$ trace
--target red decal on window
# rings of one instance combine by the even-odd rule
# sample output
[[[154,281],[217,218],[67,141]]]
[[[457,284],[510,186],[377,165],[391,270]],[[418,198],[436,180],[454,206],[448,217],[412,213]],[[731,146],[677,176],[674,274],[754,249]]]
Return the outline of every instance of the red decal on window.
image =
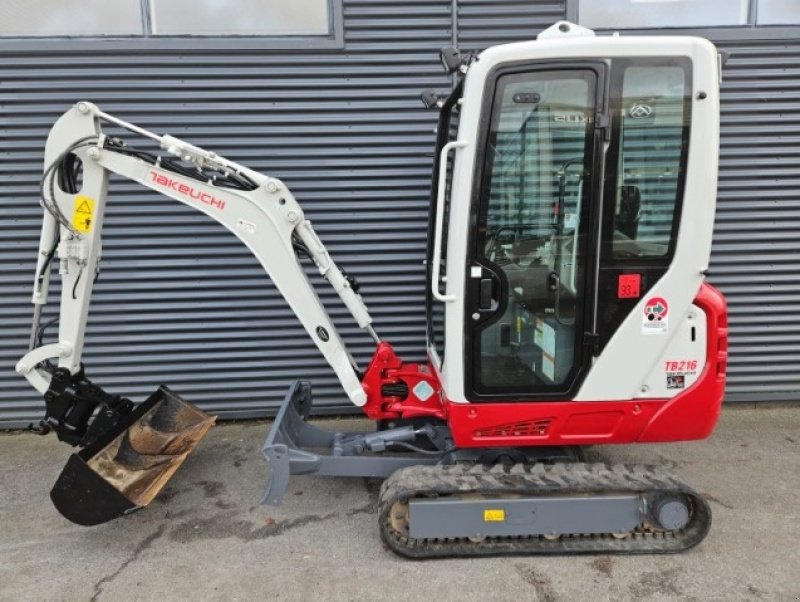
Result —
[[[641,278],[641,274],[620,274],[618,280],[618,298],[640,298]]]

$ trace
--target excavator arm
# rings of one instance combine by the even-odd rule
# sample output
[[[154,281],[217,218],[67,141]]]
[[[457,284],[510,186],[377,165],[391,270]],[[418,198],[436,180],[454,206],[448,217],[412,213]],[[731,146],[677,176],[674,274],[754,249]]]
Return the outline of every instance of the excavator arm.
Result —
[[[351,402],[360,407],[367,401],[355,364],[299,262],[298,251],[308,256],[336,291],[360,327],[380,342],[371,325],[371,318],[353,280],[345,275],[331,258],[289,189],[280,180],[254,171],[175,137],[158,135],[106,114],[93,104],[80,101],[53,125],[47,140],[41,193],[45,211],[32,301],[35,307],[30,350],[17,364],[17,369],[40,393],[54,397],[53,373],[84,381],[81,360],[92,288],[101,253],[101,239],[109,173],[115,173],[203,212],[230,230],[257,258],[338,377]],[[57,256],[62,282],[58,342],[41,345],[41,306],[46,303],[53,256]],[[103,133],[103,123],[115,125],[156,142],[164,153],[158,155],[139,150]],[[70,170],[75,169],[76,159],[82,163],[82,181],[79,186]],[[94,408],[86,408],[79,420],[84,427]],[[51,358],[56,358],[60,372],[53,372]],[[57,419],[44,428],[59,428]]]

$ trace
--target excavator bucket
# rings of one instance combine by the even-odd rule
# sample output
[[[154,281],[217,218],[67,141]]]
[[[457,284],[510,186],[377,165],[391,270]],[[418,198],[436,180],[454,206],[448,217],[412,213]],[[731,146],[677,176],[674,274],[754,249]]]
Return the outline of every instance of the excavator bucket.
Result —
[[[104,434],[77,453],[71,455],[51,491],[51,498],[55,506],[64,517],[77,524],[87,526],[101,524],[146,506],[152,501],[215,422],[216,417],[209,415],[182,399],[163,385],[153,394],[119,422],[116,428]]]

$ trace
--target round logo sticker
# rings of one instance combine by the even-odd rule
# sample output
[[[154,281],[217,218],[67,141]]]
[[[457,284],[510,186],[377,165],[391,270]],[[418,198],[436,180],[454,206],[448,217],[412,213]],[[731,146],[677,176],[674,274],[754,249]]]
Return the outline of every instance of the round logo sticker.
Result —
[[[642,331],[646,334],[665,334],[668,330],[668,303],[666,299],[661,297],[652,297],[646,301],[643,312]]]
[[[323,342],[327,342],[329,339],[329,335],[327,331],[324,327],[320,326],[318,326],[316,330],[316,332],[318,336]]]
[[[645,315],[648,321],[661,321],[667,316],[668,310],[668,303],[663,297],[653,297],[646,302],[644,310]]]

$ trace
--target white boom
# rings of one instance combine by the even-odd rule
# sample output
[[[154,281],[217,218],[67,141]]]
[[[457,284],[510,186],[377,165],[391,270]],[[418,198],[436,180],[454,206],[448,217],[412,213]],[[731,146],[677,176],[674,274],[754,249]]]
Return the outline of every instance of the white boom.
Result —
[[[65,113],[51,129],[46,145],[42,200],[45,210],[32,302],[36,305],[30,350],[15,367],[39,391],[45,394],[50,384],[50,373],[40,367],[41,362],[58,357],[58,365],[74,374],[79,371],[92,288],[101,252],[101,237],[109,172],[114,172],[203,212],[235,234],[257,258],[339,378],[350,400],[359,407],[367,401],[355,364],[297,259],[295,245],[303,248],[336,291],[360,327],[366,329],[376,341],[380,341],[371,326],[372,321],[363,300],[331,258],[289,189],[278,179],[264,175],[169,135],[160,136],[107,114],[91,103],[81,102]],[[55,251],[58,255],[62,285],[58,343],[38,346],[41,306],[46,303],[51,261]],[[165,152],[196,168],[196,174],[185,165],[176,169],[174,159],[157,157],[152,163],[145,154],[105,136],[100,126],[104,120],[156,141]],[[84,168],[80,191],[66,192],[56,183],[58,166],[70,152],[80,159]],[[248,184],[238,188],[231,181]]]

